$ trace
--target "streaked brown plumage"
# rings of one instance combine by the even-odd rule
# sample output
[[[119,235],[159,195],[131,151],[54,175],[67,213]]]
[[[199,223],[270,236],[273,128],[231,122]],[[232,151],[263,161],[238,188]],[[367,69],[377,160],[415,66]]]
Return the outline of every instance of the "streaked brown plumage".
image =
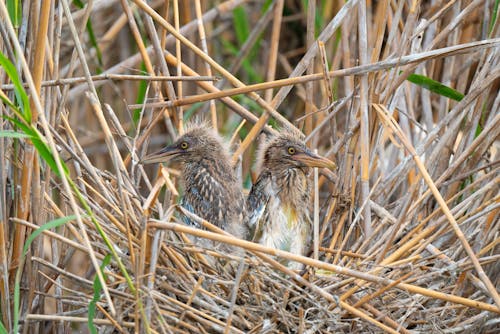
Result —
[[[196,124],[187,129],[185,133],[172,144],[157,152],[151,154],[143,159],[143,163],[150,163],[172,161],[180,162],[182,169],[182,177],[185,188],[184,196],[180,202],[183,207],[231,234],[240,238],[246,237],[246,225],[243,221],[245,217],[245,202],[241,185],[231,165],[231,159],[229,150],[220,136],[207,126]],[[186,217],[183,217],[184,223],[192,225],[197,225]]]
[[[331,161],[315,154],[305,146],[302,135],[294,132],[283,132],[270,140],[259,153],[260,174],[252,188],[247,200],[247,209],[249,213],[249,227],[254,233],[254,240],[266,246],[288,251],[296,254],[303,255],[309,242],[311,222],[309,212],[311,183],[308,179],[311,167],[318,167],[335,168],[335,164]]]

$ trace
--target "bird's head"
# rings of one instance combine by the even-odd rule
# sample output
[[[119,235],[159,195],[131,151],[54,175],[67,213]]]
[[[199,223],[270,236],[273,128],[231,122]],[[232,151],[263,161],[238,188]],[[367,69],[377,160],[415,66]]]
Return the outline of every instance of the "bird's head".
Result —
[[[210,128],[206,126],[196,126],[190,128],[172,144],[156,152],[149,154],[140,161],[144,164],[172,161],[178,161],[182,163],[186,163],[199,161],[203,159],[210,159],[230,161],[227,155],[227,151],[221,138]]]
[[[260,159],[260,164],[262,169],[268,169],[277,171],[295,168],[306,168],[311,167],[328,168],[333,170],[337,167],[334,162],[311,151],[305,144],[301,136],[292,132],[284,132],[273,138],[266,144],[261,152]]]

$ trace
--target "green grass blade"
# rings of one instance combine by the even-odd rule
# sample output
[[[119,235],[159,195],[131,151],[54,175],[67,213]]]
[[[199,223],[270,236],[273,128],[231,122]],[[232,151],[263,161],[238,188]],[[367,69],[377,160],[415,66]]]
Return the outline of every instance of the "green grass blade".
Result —
[[[184,119],[186,122],[198,111],[199,111],[204,104],[204,102],[198,102],[194,103],[186,109],[184,111]]]
[[[95,35],[91,21],[90,22],[90,18],[87,22],[86,28],[88,33],[90,43],[94,48],[96,50],[96,54],[99,66],[97,70],[97,74],[103,73],[102,72],[102,68],[101,68],[103,64],[102,57],[102,53],[100,49],[96,38]]]
[[[439,82],[422,75],[416,74],[410,74],[407,79],[409,81],[430,91],[449,98],[457,101],[461,101],[464,97],[464,95],[450,87],[444,85]]]
[[[31,138],[29,135],[22,133],[14,131],[8,130],[3,130],[1,131],[0,132],[0,137],[15,138],[19,139],[26,138]]]
[[[264,14],[269,8],[273,3],[273,0],[266,0],[262,6],[261,10],[261,14]]]
[[[0,100],[1,100],[7,105],[15,111],[20,113],[20,112],[16,105],[9,99],[7,95],[6,96],[2,90],[0,90]]]
[[[61,176],[57,167],[57,165],[53,155],[50,149],[46,143],[42,140],[42,136],[36,129],[31,126],[27,125],[18,119],[14,118],[4,115],[2,115],[3,118],[9,120],[13,124],[22,130],[22,131],[26,137],[30,138],[31,141],[38,153],[57,176]],[[69,171],[65,163],[62,162],[63,169],[65,170],[65,174],[68,175]]]
[[[45,161],[57,176],[61,176],[53,155],[48,145],[43,141],[43,137],[36,127],[31,124],[31,113],[29,107],[29,102],[24,88],[18,80],[17,73],[14,68],[14,73],[11,79],[14,83],[17,77],[18,85],[15,83],[15,90],[22,97],[15,100],[21,105],[27,106],[25,114],[4,95],[0,93],[0,99],[10,106],[19,119],[5,115],[2,115],[3,118],[9,121],[23,131],[25,135],[31,139],[33,145],[37,150],[40,155]],[[64,162],[62,162],[63,169],[67,175],[70,172]],[[4,64],[11,70],[10,65],[13,65],[6,58],[7,62]],[[3,55],[0,52],[0,63]]]
[[[244,6],[238,6],[233,11],[233,25],[235,30],[236,42],[232,44],[230,41],[223,39],[221,41],[226,51],[236,56],[239,55],[240,50],[250,36],[251,26],[248,16]],[[253,62],[256,58],[259,52],[262,39],[262,32],[256,39],[253,45],[244,59],[243,57],[242,70],[247,74],[250,83],[262,82],[263,80],[262,76],[258,74],[256,70],[254,70],[260,66],[254,66]],[[272,1],[266,1],[261,8],[261,13],[266,13],[272,4]],[[234,44],[238,45],[237,48]]]
[[[49,229],[56,228],[68,222],[76,219],[76,215],[70,215],[53,220],[46,223],[32,233],[26,240],[23,250],[23,256],[25,256],[31,244],[36,237],[45,231]]]
[[[138,87],[137,96],[135,104],[141,104],[145,102],[148,84],[148,81],[144,80],[141,80]],[[137,108],[133,112],[132,118],[135,125],[137,126],[140,118],[141,108]],[[145,73],[147,73],[146,68],[144,62],[142,62],[141,65],[141,71]]]
[[[135,287],[126,269],[111,242],[95,217],[90,207],[76,185],[69,176],[69,170],[65,163],[61,159],[61,164],[65,172],[65,175],[60,175],[56,162],[49,148],[42,139],[42,136],[37,129],[30,126],[17,119],[3,115],[2,117],[8,120],[21,129],[25,134],[29,135],[32,142],[38,153],[45,161],[56,175],[61,177],[65,177],[82,205],[95,226],[99,234],[103,239],[110,252],[112,253],[130,288],[135,293]]]
[[[247,55],[242,62],[242,68],[248,76],[249,82],[252,83],[262,82],[263,78],[256,72],[254,66],[252,66],[250,61],[251,57]],[[228,41],[222,39],[222,43],[227,51],[236,56],[238,55],[239,49],[232,44]]]
[[[258,115],[262,115],[262,114],[265,110],[256,102],[252,99],[243,94],[240,95],[237,95],[233,96],[233,99],[246,108],[255,111]],[[269,120],[269,124],[271,124],[273,120],[271,120],[273,119]]]
[[[237,6],[233,11],[233,22],[235,30],[236,37],[239,45],[243,45],[249,35],[250,27],[248,20],[248,16],[243,6]]]
[[[1,321],[0,322],[0,334],[8,334],[7,330]]]
[[[10,19],[14,27],[14,28],[18,28],[20,25],[22,18],[22,4],[21,0],[7,0],[6,4]]]
[[[20,80],[16,69],[12,62],[0,52],[0,66],[4,68],[5,71],[14,85],[14,90],[16,97],[16,101],[19,105],[23,118],[27,123],[31,123],[31,113],[29,101],[28,97]]]
[[[13,333],[18,333],[19,321],[20,289],[20,285],[22,273],[22,269],[24,265],[25,258],[30,246],[34,239],[46,230],[58,227],[68,222],[76,219],[76,215],[71,215],[50,221],[43,225],[32,233],[26,240],[24,244],[22,256],[21,257],[19,266],[16,273],[14,289],[14,303],[13,326]]]
[[[100,298],[100,296],[102,289],[102,285],[96,274],[93,284],[93,289],[94,293],[93,298],[89,304],[88,317],[88,323],[87,321],[89,331],[93,334],[97,334],[98,332],[96,327],[93,321],[95,317],[96,311],[96,305]],[[107,254],[103,260],[102,265],[101,263],[100,269],[103,275],[104,279],[106,279],[106,275],[104,273],[104,269],[110,262],[111,258],[111,254]]]
[[[489,27],[489,32],[488,30],[489,37],[493,37],[491,35],[493,31],[494,26],[497,19],[499,4],[500,4],[500,0],[496,0],[495,3]]]
[[[314,20],[314,38],[317,39],[321,30],[321,29],[324,24],[324,19],[322,15],[324,12],[325,3],[320,3],[316,5],[316,10]],[[302,4],[305,9],[307,10],[309,2],[309,0],[302,0]]]

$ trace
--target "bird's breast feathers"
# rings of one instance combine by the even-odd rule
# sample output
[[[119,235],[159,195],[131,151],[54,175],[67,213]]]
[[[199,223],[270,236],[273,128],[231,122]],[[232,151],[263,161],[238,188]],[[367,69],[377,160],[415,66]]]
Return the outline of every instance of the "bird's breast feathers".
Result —
[[[255,240],[266,246],[289,251],[298,249],[307,242],[310,225],[310,221],[307,214],[309,201],[308,200],[306,177],[297,171],[291,171],[285,178],[276,176],[271,173],[263,173],[259,178],[252,188],[249,198],[250,212],[250,225],[256,230],[255,234]]]
[[[263,224],[262,229],[261,243],[269,247],[290,251],[294,244],[299,243],[304,243],[307,238],[307,232],[309,229],[308,222],[301,219],[298,214],[297,209],[290,205],[285,204],[281,205],[280,199],[276,197],[269,201],[263,218],[267,222]]]

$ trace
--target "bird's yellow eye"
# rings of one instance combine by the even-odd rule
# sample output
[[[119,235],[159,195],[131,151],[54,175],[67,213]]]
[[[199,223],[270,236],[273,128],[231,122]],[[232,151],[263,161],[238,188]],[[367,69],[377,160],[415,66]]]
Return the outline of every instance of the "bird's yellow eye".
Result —
[[[185,142],[181,142],[180,147],[182,149],[186,150],[189,146],[189,144],[188,143],[184,141]]]
[[[295,154],[296,151],[294,147],[289,147],[288,149],[288,153],[291,155]]]

